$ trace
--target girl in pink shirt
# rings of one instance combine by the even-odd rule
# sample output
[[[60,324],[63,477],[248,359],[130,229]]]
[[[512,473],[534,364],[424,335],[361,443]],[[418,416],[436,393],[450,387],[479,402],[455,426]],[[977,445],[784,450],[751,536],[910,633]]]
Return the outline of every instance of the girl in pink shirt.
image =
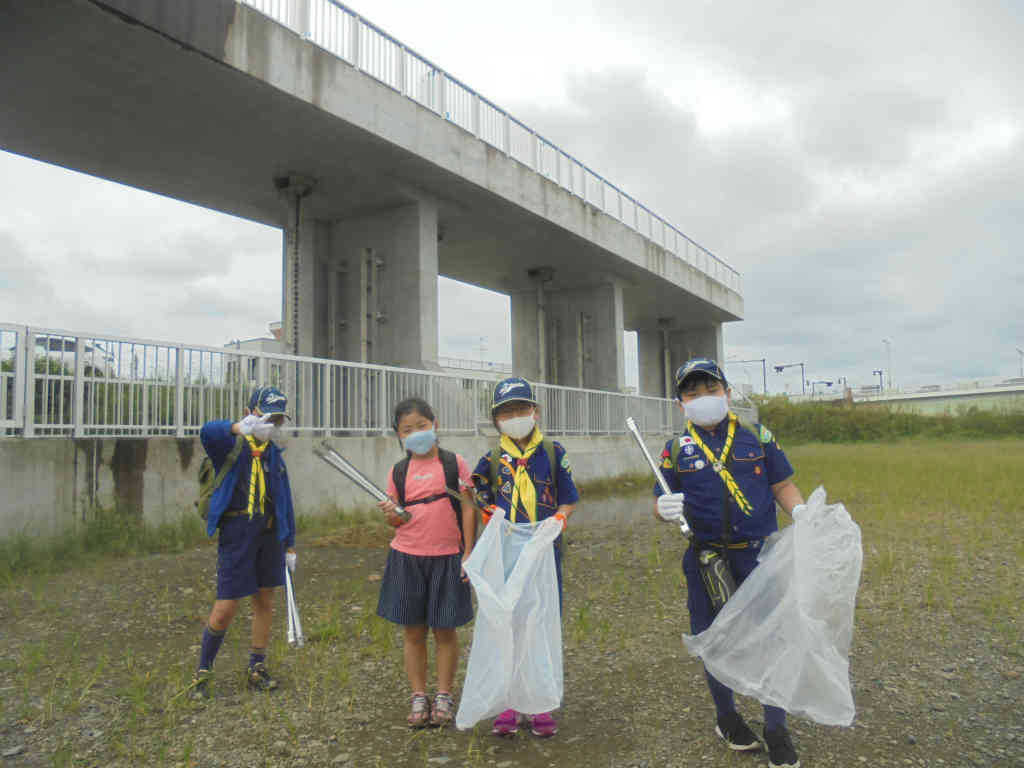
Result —
[[[469,556],[475,539],[476,513],[472,502],[470,469],[462,457],[439,447],[436,434],[437,422],[430,405],[418,398],[409,398],[395,406],[393,426],[408,456],[393,467],[388,480],[389,500],[378,504],[396,530],[389,551],[377,609],[378,616],[404,626],[404,661],[413,696],[408,722],[411,727],[444,726],[454,720],[455,708],[451,693],[458,655],[456,628],[473,619],[470,588],[460,563]],[[426,695],[427,627],[434,628],[438,685],[432,704]],[[396,505],[406,509],[408,520],[395,513]]]

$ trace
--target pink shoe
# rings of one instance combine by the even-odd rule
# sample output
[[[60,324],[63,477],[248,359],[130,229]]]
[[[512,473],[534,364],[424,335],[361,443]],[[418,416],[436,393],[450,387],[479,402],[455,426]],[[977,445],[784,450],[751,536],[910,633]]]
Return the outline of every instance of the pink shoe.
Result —
[[[535,736],[542,737],[549,737],[555,735],[558,731],[557,725],[554,719],[550,713],[541,713],[543,714],[534,715],[532,719],[531,731]]]
[[[514,709],[509,709],[502,712],[494,721],[492,731],[493,735],[505,736],[512,735],[518,732],[518,714]]]

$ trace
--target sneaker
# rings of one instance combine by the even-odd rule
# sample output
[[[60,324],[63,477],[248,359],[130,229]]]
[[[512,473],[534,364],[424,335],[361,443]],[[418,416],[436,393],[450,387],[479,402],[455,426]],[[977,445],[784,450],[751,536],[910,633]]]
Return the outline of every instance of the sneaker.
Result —
[[[276,689],[278,685],[277,681],[272,678],[266,667],[265,663],[261,662],[257,663],[249,667],[247,673],[247,679],[248,687],[252,690],[264,692],[270,691]]]
[[[515,710],[509,709],[501,713],[494,721],[492,729],[493,734],[501,736],[508,736],[517,733],[518,727],[518,714]]]
[[[211,671],[207,669],[198,669],[192,679],[189,694],[190,698],[195,701],[203,701],[208,700],[211,696],[211,683],[213,675]]]
[[[754,733],[752,732],[738,713],[734,711],[717,717],[716,733],[726,742],[730,749],[737,751],[755,751],[761,749],[761,743]]]
[[[549,737],[554,735],[558,732],[558,728],[553,716],[549,713],[542,713],[533,716],[531,723],[531,731],[533,735],[540,737]]]
[[[799,768],[800,763],[788,731],[784,726],[775,729],[763,731],[764,739],[768,747],[770,768]]]
[[[411,697],[411,709],[407,719],[408,726],[412,728],[422,728],[427,725],[430,719],[430,703],[427,697],[421,693],[413,693]]]
[[[453,699],[449,693],[444,692],[436,694],[430,709],[430,726],[443,727],[451,723],[454,717],[455,711]]]

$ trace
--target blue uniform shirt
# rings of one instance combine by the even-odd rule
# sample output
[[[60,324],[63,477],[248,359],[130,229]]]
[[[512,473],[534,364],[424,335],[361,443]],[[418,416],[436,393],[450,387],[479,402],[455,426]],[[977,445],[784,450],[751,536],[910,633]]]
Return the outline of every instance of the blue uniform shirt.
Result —
[[[556,440],[553,444],[557,475],[557,499],[552,486],[553,471],[543,446],[539,446],[527,461],[527,472],[535,487],[537,500],[536,519],[540,521],[554,515],[560,505],[573,504],[579,500],[579,494],[572,477],[571,467],[564,448]],[[479,499],[484,505],[495,504],[506,511],[506,517],[512,522],[529,522],[529,518],[520,501],[515,512],[509,513],[513,489],[514,461],[507,453],[502,452],[498,475],[498,488],[492,488],[490,478],[491,452],[487,452],[478,463],[473,473],[473,482]]]
[[[288,547],[294,546],[295,536],[295,525],[290,484],[281,449],[271,441],[263,456],[267,482],[267,494],[274,500],[275,526],[279,539]],[[242,449],[234,465],[230,468],[221,485],[210,498],[210,507],[207,520],[208,536],[212,536],[216,531],[223,512],[229,508],[246,508],[248,504],[248,480],[251,469],[252,455],[247,444]],[[229,419],[205,423],[200,432],[200,438],[205,451],[212,461],[214,470],[218,471],[234,445],[236,436],[231,433],[232,423]],[[237,492],[244,488],[244,502],[236,506],[233,500],[242,498]]]
[[[777,529],[776,506],[771,486],[790,477],[794,473],[790,463],[769,430],[758,423],[751,430],[738,423],[734,439],[729,469],[739,487],[753,508],[750,514],[742,512],[726,489],[704,452],[687,433],[668,441],[662,454],[661,472],[671,491],[685,493],[685,513],[698,543],[722,539],[722,496],[728,499],[732,541],[765,538]],[[695,426],[695,431],[717,457],[722,453],[727,436],[729,420],[725,419],[711,431]],[[672,468],[671,451],[674,441],[679,443],[677,467]],[[660,496],[662,492],[659,485],[655,483],[654,496]]]

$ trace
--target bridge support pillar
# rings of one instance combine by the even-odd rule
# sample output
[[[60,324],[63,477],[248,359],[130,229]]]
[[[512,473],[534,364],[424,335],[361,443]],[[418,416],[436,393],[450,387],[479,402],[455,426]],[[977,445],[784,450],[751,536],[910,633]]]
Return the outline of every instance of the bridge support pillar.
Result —
[[[725,368],[722,334],[722,327],[720,323],[708,327],[679,330],[670,330],[671,321],[666,320],[658,330],[638,330],[639,389],[641,394],[663,397],[674,397],[674,374],[676,369],[691,357],[708,357],[717,361]]]
[[[380,213],[335,221],[330,226],[330,265],[325,294],[325,313],[329,315],[326,356],[337,359],[422,369],[437,370],[438,328],[438,220],[436,204],[419,201]]]
[[[559,385],[621,392],[624,387],[623,312],[623,297],[621,285],[614,280],[571,290],[544,292],[542,312],[538,304],[538,293],[533,291],[512,295],[513,360],[517,375]],[[543,335],[538,333],[538,318],[543,318],[546,327]],[[545,339],[542,350],[538,339]]]

